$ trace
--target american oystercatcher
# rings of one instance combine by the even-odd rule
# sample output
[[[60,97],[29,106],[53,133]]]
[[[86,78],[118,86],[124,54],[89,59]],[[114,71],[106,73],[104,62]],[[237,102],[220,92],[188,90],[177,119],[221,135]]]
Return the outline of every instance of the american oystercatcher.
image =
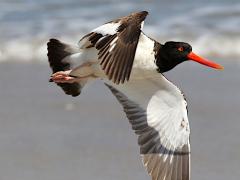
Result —
[[[48,43],[48,56],[50,65],[53,71],[50,81],[54,81],[58,85],[69,95],[76,96],[80,94],[81,90],[87,82],[97,78],[104,80],[106,85],[116,97],[122,106],[133,129],[138,136],[138,142],[143,162],[152,180],[186,180],[190,179],[190,146],[189,139],[190,131],[187,113],[187,103],[182,92],[172,83],[165,78],[162,73],[170,70],[179,64],[185,61],[192,60],[207,66],[217,69],[223,69],[222,66],[201,57],[192,52],[192,48],[188,43],[171,41],[164,44],[158,42],[145,35],[142,30],[144,21],[149,12],[142,11],[111,21],[93,30],[79,41],[78,46],[72,46],[55,39],[51,39]]]

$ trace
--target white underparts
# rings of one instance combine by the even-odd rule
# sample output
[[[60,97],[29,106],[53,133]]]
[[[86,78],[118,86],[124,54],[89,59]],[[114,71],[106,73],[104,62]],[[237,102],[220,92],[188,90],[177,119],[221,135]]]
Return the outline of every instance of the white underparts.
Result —
[[[155,61],[155,57],[153,49],[154,49],[154,41],[152,40],[142,33],[141,33],[137,47],[134,61],[133,68],[137,68],[149,70],[156,70],[157,68],[157,67],[154,61]]]

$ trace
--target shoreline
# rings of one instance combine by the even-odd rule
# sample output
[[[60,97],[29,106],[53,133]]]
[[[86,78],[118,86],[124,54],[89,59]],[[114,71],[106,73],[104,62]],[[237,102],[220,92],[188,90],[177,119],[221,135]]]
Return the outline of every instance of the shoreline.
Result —
[[[51,71],[46,63],[17,63],[7,62],[0,65],[0,100],[0,174],[3,179],[18,179],[22,180],[39,179],[60,180],[67,179],[72,180],[81,177],[81,179],[92,179],[96,178],[121,180],[120,179],[144,180],[149,178],[141,162],[137,140],[118,102],[101,82],[96,82],[82,92],[80,96],[76,98],[65,95],[60,88],[48,81]],[[239,71],[240,66],[222,61],[217,61],[225,66],[225,70],[220,72],[202,66],[195,63],[184,63],[174,70],[164,75],[184,91],[188,101],[189,118],[191,129],[192,167],[192,179],[202,179],[202,173],[208,179],[236,179],[240,175],[238,171],[240,159],[238,158],[240,143],[236,137],[238,137],[240,124],[239,119],[240,96],[238,95],[240,87]]]

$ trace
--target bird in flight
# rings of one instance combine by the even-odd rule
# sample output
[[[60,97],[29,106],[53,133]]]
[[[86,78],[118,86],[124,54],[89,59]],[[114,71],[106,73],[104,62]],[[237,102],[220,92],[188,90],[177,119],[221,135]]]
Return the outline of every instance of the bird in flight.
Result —
[[[223,69],[222,66],[199,56],[192,52],[192,47],[187,43],[170,41],[162,44],[144,34],[143,29],[144,21],[149,12],[141,11],[113,20],[94,29],[80,40],[77,46],[70,45],[62,42],[56,39],[50,39],[48,43],[48,60],[53,72],[50,81],[54,82],[63,89],[66,94],[74,96],[78,96],[86,84],[95,79],[102,79],[113,94],[122,106],[132,128],[138,137],[138,143],[140,147],[140,153],[148,173],[153,180],[190,180],[190,144],[189,139],[190,131],[187,113],[187,103],[181,90],[164,77],[162,73],[169,71],[177,65],[185,61],[194,61],[207,66],[217,69]]]

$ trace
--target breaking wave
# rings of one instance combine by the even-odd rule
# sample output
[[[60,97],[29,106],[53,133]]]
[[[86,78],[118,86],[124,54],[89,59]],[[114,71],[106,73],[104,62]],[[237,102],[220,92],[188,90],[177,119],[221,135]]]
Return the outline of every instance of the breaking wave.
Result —
[[[47,52],[46,45],[48,39],[53,37],[61,39],[69,43],[76,44],[81,37],[86,33],[97,26],[116,17],[141,9],[146,9],[151,13],[145,23],[144,31],[150,36],[162,43],[169,40],[182,41],[188,42],[192,45],[194,50],[204,56],[231,57],[240,58],[240,3],[233,3],[211,4],[200,8],[193,5],[183,6],[172,14],[165,9],[171,5],[168,4],[162,7],[162,11],[158,11],[154,1],[148,1],[137,4],[136,1],[116,2],[112,0],[106,5],[99,3],[92,8],[91,4],[98,2],[96,1],[90,1],[90,4],[83,1],[72,0],[70,3],[62,0],[63,4],[58,4],[58,9],[55,8],[54,0],[52,4],[44,3],[21,4],[13,3],[11,5],[6,1],[0,2],[0,20],[1,24],[0,33],[5,35],[0,37],[0,61],[18,60],[19,61],[37,61],[46,62],[46,56]]]

